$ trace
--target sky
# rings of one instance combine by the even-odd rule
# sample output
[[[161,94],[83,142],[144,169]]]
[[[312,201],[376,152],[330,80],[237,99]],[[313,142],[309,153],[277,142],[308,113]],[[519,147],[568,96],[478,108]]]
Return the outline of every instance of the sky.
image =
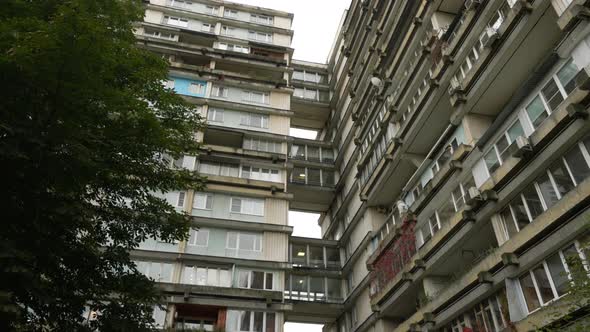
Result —
[[[327,58],[335,37],[340,21],[345,10],[349,7],[351,0],[229,0],[233,2],[257,6],[294,13],[294,18],[292,27],[294,34],[292,45],[294,49],[294,59],[323,63],[327,63]],[[320,215],[299,212],[289,211],[289,224],[294,226],[294,236],[312,237],[319,238],[321,234],[317,221]],[[318,325],[294,323],[286,323],[284,332],[322,332],[322,325]],[[307,133],[293,132],[292,135],[305,137]]]
[[[326,63],[327,57],[331,47],[342,16],[345,10],[349,7],[351,0],[228,0],[232,2],[251,5],[289,12],[294,14],[294,19],[292,27],[294,31],[294,36],[292,46],[295,50],[294,57],[295,59],[322,63]]]

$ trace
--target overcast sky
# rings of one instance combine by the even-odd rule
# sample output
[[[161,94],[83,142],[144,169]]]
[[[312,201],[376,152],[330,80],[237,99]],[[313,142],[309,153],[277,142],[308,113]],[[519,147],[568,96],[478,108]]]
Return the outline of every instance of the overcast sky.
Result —
[[[235,3],[240,3],[263,7],[293,13],[294,17],[293,25],[294,35],[292,46],[295,50],[294,59],[325,63],[341,18],[345,10],[349,7],[351,0],[228,0]]]
[[[292,46],[295,50],[294,55],[295,59],[322,63],[326,63],[337,29],[344,11],[349,7],[351,0],[229,0],[234,2],[269,8],[294,13],[294,19],[292,27],[294,34]],[[313,237],[321,237],[320,228],[317,224],[318,215],[295,212],[289,212],[289,224],[294,226],[294,236]],[[322,332],[322,325],[318,325],[291,323],[285,323],[285,332]],[[291,133],[297,136],[305,136],[305,133]]]

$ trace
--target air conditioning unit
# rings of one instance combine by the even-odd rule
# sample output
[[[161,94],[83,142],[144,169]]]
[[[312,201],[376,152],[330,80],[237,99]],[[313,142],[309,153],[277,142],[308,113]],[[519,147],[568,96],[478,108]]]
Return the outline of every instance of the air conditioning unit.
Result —
[[[470,10],[475,9],[480,3],[481,5],[481,0],[466,0],[465,2],[465,6],[466,10]]]
[[[400,200],[396,202],[397,208],[400,213],[404,213],[408,211],[408,207],[406,203],[402,200]]]
[[[515,140],[513,144],[515,144],[516,149],[514,153],[513,152],[513,156],[518,157],[522,157],[530,154],[533,152],[533,148],[528,139],[522,136],[518,136]]]
[[[480,39],[481,43],[483,47],[487,48],[491,47],[491,46],[498,37],[498,31],[495,29],[489,27],[487,28],[486,28],[483,34]]]
[[[450,81],[450,85],[448,91],[449,95],[452,95],[456,93],[457,92],[462,90],[461,84],[459,82],[456,78],[457,77],[453,77]]]
[[[472,187],[468,188],[468,193],[466,203],[471,206],[474,206],[483,201],[483,199],[479,190],[477,187]]]

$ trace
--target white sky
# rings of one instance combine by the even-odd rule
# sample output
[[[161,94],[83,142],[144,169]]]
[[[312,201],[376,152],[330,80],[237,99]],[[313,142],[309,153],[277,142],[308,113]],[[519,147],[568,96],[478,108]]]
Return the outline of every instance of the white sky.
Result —
[[[285,327],[284,331],[287,332],[322,332],[322,329],[323,325],[312,324],[294,323],[285,323]]]
[[[292,46],[295,50],[294,59],[325,63],[339,24],[345,9],[349,7],[351,0],[228,0],[235,3],[240,3],[289,12],[294,14],[294,19],[292,27],[294,31],[294,36]]]
[[[257,6],[294,13],[294,19],[292,27],[294,34],[292,46],[295,50],[294,55],[295,59],[321,63],[325,64],[343,13],[349,7],[351,0],[229,0],[233,2]],[[313,214],[289,211],[289,224],[294,227],[294,236],[310,237],[319,238],[321,234],[320,228],[317,223],[320,214]],[[284,332],[322,332],[322,325],[294,323],[286,323]],[[296,129],[290,134],[299,137],[306,137],[310,133],[300,132]]]

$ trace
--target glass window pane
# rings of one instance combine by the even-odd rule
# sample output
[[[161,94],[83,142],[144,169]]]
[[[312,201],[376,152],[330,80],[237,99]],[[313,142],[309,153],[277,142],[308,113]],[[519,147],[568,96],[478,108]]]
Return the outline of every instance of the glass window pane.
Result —
[[[583,181],[590,176],[590,168],[583,155],[578,145],[576,147],[568,152],[565,156],[566,161],[573,176],[577,184],[581,183]]]
[[[322,172],[322,176],[323,186],[334,186],[335,184],[335,175],[333,171],[323,170]]]
[[[319,169],[309,168],[308,169],[308,179],[307,183],[311,185],[321,185],[320,171]]]
[[[307,160],[319,162],[320,160],[320,148],[315,146],[307,146]]]
[[[342,299],[341,298],[341,283],[340,279],[338,279],[328,278],[327,280],[328,286],[327,284],[328,289],[327,290],[328,296],[328,300],[333,301]]]
[[[264,313],[262,312],[254,312],[254,317],[253,332],[263,332],[263,327]]]
[[[239,244],[239,249],[244,250],[254,250],[254,244],[255,238],[253,235],[245,234],[241,234]]]
[[[563,66],[557,74],[558,79],[564,88],[567,94],[569,94],[573,91],[576,86],[575,81],[575,77],[579,71],[578,67],[573,63],[573,59],[570,59],[567,64]]]
[[[510,238],[519,231],[516,227],[515,221],[512,215],[511,211],[509,207],[506,207],[500,214],[504,223],[506,231],[507,231],[508,238]]]
[[[540,265],[533,269],[533,272],[542,301],[546,303],[554,298],[553,292],[545,269],[543,265]]]
[[[273,288],[273,273],[266,273],[265,289],[270,290],[274,289]]]
[[[494,172],[500,165],[500,162],[497,156],[496,152],[494,148],[493,148],[484,156],[484,160],[490,174]]]
[[[534,184],[531,184],[524,190],[523,195],[525,199],[527,205],[532,218],[534,219],[544,211],[540,198]]]
[[[569,285],[569,279],[562,260],[558,252],[546,259],[546,260],[549,271],[558,295],[560,296],[566,293],[568,289]]]
[[[240,313],[240,331],[250,331],[250,320],[251,312],[247,311],[243,311],[241,312]]]
[[[550,169],[550,173],[552,174],[558,189],[562,196],[566,194],[570,191],[575,187],[573,182],[562,160],[561,159],[551,165]]]
[[[548,117],[547,109],[546,110],[540,97],[538,96],[526,107],[526,111],[532,124],[534,128],[537,128],[544,119]]]
[[[553,78],[545,85],[541,91],[546,100],[549,107],[553,112],[557,107],[564,99],[556,83]]]
[[[220,286],[225,287],[230,287],[231,283],[230,274],[229,270],[221,269],[220,272]]]
[[[309,263],[312,267],[322,267],[324,266],[323,257],[323,247],[320,247],[310,246],[309,249],[310,250]]]
[[[294,167],[293,170],[292,177],[292,181],[295,183],[305,184],[306,182],[306,175],[305,168],[299,167]]]
[[[542,195],[547,207],[548,208],[552,207],[559,199],[556,192],[552,182],[550,180],[549,176],[545,172],[537,181]]]
[[[252,273],[252,277],[251,288],[256,289],[264,289],[264,272],[254,271]]]
[[[275,313],[269,313],[266,313],[266,325],[265,332],[275,332],[275,324],[276,326],[275,319]]]
[[[243,288],[248,288],[249,285],[248,284],[249,274],[251,274],[247,271],[239,271],[238,276],[238,287]]]
[[[340,267],[340,254],[338,249],[336,248],[326,248],[326,255],[328,267]]]
[[[529,313],[539,308],[540,304],[530,273],[528,272],[519,279],[520,283],[523,293],[527,306]]]
[[[196,284],[199,285],[206,285],[207,279],[207,269],[205,268],[196,267]]]
[[[521,198],[522,197],[518,196],[509,204],[512,208],[514,215],[515,220],[519,230],[521,230],[529,224],[530,222],[529,218]]]

